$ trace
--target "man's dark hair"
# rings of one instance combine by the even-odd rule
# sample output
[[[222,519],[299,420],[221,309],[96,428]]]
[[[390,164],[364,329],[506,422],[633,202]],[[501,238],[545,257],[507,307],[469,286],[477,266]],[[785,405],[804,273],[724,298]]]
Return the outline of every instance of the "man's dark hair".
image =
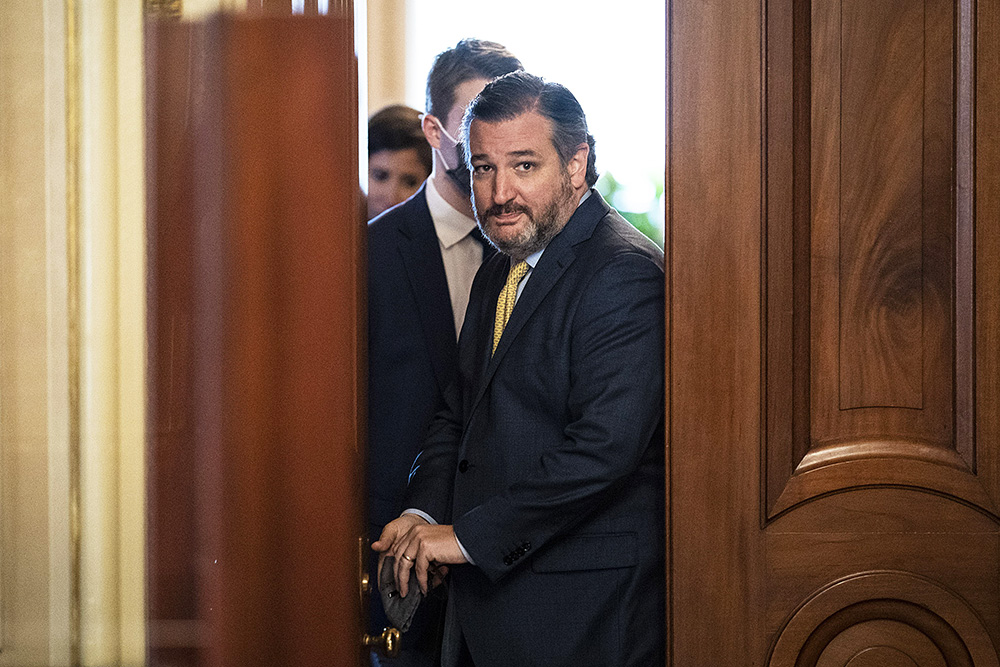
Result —
[[[552,142],[564,167],[576,153],[580,144],[586,143],[589,147],[586,172],[586,183],[592,187],[597,180],[595,145],[594,137],[589,133],[584,112],[577,99],[566,87],[554,82],[549,82],[523,71],[518,71],[500,77],[488,84],[469,106],[463,119],[461,133],[466,155],[471,155],[468,144],[469,126],[473,120],[495,123],[510,120],[532,111],[550,120],[552,124]]]
[[[426,168],[428,175],[432,167],[432,151],[421,128],[420,112],[406,105],[389,105],[371,116],[368,122],[368,156],[383,150],[394,150],[416,149],[419,160]]]
[[[490,80],[510,72],[523,69],[519,60],[501,44],[468,38],[458,42],[456,46],[441,53],[436,57],[428,75],[426,94],[426,108],[428,112],[445,122],[455,103],[455,89],[467,81],[480,78]]]

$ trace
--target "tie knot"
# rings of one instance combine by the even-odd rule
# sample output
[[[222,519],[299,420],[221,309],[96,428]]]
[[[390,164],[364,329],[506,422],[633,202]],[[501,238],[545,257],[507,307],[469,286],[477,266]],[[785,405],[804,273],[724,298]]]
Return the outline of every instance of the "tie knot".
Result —
[[[510,267],[507,281],[508,283],[518,284],[528,271],[528,265],[526,261],[522,260]]]

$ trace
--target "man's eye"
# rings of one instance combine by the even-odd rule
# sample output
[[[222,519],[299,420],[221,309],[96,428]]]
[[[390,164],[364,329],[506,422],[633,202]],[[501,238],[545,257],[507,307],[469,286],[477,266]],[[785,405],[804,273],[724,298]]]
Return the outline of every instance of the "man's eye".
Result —
[[[482,174],[487,172],[491,169],[489,165],[473,165],[473,172],[477,174]]]
[[[521,162],[517,168],[522,171],[528,171],[532,170],[535,166],[535,164],[531,162]]]
[[[370,172],[370,178],[377,182],[384,182],[388,180],[389,176],[388,171],[379,169],[375,169]]]

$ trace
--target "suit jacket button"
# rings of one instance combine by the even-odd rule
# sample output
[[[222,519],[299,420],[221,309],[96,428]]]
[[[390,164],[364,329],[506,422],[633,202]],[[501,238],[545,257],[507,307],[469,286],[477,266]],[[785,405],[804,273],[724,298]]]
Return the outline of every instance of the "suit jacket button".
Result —
[[[503,559],[504,564],[508,566],[510,566],[511,565],[513,561],[510,556],[505,556]]]
[[[523,549],[525,553],[526,552],[530,550],[531,548],[530,542],[525,542],[521,545],[521,549]]]
[[[464,473],[468,470],[469,466],[469,462],[467,460],[463,459],[459,464],[458,469],[460,473]]]

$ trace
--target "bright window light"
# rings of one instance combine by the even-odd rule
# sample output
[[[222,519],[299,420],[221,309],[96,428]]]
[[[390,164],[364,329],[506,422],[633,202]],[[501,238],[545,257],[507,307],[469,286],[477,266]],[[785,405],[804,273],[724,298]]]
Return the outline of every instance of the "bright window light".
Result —
[[[569,3],[562,0],[509,0],[501,4],[478,5],[464,0],[407,0],[407,23],[406,104],[424,110],[426,76],[436,54],[468,36],[503,43],[519,58],[529,72],[567,86],[581,102],[596,142],[597,168],[603,176],[598,188],[611,197],[611,203],[642,229],[662,243],[665,128],[665,2],[661,0],[579,0]]]

